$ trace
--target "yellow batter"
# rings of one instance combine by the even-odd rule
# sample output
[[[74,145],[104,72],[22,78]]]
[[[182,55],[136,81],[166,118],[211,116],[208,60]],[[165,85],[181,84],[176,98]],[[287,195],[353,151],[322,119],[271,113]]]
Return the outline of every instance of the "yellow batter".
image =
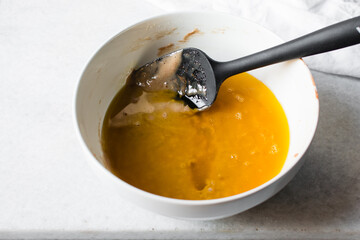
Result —
[[[102,142],[103,148],[109,168],[117,176],[132,185],[136,187],[155,194],[178,199],[211,199],[225,197],[241,193],[261,185],[277,175],[280,171],[284,163],[288,152],[289,142],[289,129],[285,113],[273,93],[261,82],[247,73],[243,73],[229,78],[222,85],[218,96],[212,107],[207,110],[200,112],[194,111],[183,105],[181,101],[172,100],[175,94],[171,92],[145,92],[139,87],[133,84],[127,84],[112,101],[105,117],[102,134]]]

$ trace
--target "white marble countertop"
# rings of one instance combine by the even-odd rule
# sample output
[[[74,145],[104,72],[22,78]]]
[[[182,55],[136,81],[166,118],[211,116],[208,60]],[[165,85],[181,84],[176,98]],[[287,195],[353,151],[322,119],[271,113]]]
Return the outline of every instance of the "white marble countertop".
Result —
[[[92,55],[105,41],[126,27],[146,18],[163,13],[164,11],[148,3],[139,1],[13,1],[0,0],[0,196],[0,239],[152,239],[353,239],[360,239],[360,79],[334,75],[313,71],[320,98],[320,121],[314,140],[305,156],[306,162],[298,174],[282,191],[266,202],[237,216],[217,221],[185,221],[168,218],[138,208],[102,186],[87,164],[74,130],[72,111],[75,87],[81,72]]]

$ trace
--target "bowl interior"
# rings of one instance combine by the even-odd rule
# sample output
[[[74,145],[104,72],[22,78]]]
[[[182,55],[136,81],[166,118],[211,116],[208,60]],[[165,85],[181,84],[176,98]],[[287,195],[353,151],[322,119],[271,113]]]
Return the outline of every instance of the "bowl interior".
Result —
[[[282,42],[279,38],[267,30],[256,24],[232,16],[209,13],[177,13],[149,19],[125,30],[106,43],[94,56],[84,71],[78,86],[76,98],[76,117],[81,136],[85,144],[97,161],[105,165],[100,141],[102,122],[108,106],[115,95],[124,84],[127,76],[131,70],[156,58],[160,48],[172,44],[166,51],[171,51],[186,47],[195,47],[201,49],[214,59],[221,61],[232,60],[278,44]],[[280,174],[286,172],[296,163],[306,150],[311,141],[317,124],[318,114],[318,99],[315,85],[310,72],[304,63],[300,60],[293,60],[249,72],[268,86],[276,96],[284,109],[289,123],[290,131],[290,143],[289,152],[284,166]],[[198,28],[196,33],[184,40],[184,36]]]

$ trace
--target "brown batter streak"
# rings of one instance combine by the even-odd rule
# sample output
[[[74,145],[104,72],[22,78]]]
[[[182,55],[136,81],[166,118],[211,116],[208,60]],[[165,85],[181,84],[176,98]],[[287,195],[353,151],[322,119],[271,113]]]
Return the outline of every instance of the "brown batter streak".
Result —
[[[157,40],[162,38],[173,33],[177,28],[173,28],[173,29],[162,31],[158,33],[155,35],[155,39],[157,39]]]
[[[195,28],[192,32],[189,33],[184,36],[183,40],[180,40],[178,41],[183,43],[188,41],[190,37],[196,34],[200,34],[201,33],[199,29]]]
[[[212,33],[217,34],[219,33],[224,34],[225,32],[225,28],[218,28],[220,29],[216,29],[212,30]]]
[[[172,43],[171,43],[167,45],[159,48],[158,50],[158,54],[157,54],[159,57],[164,55],[172,51],[173,51],[173,49],[175,45]]]

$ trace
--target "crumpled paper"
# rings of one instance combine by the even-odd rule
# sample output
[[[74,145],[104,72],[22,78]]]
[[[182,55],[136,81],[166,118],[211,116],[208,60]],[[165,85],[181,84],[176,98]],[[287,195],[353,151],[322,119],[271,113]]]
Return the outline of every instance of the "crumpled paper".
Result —
[[[195,1],[191,0],[148,0],[148,2],[163,10],[168,12],[177,11],[214,11],[226,13],[242,17],[255,22],[269,29],[286,41],[296,38],[316,30],[327,26],[353,17],[360,16],[360,0],[199,0]],[[311,69],[334,74],[350,76],[360,78],[360,45],[356,45],[348,48],[338,50],[331,52],[304,58],[305,61]]]

